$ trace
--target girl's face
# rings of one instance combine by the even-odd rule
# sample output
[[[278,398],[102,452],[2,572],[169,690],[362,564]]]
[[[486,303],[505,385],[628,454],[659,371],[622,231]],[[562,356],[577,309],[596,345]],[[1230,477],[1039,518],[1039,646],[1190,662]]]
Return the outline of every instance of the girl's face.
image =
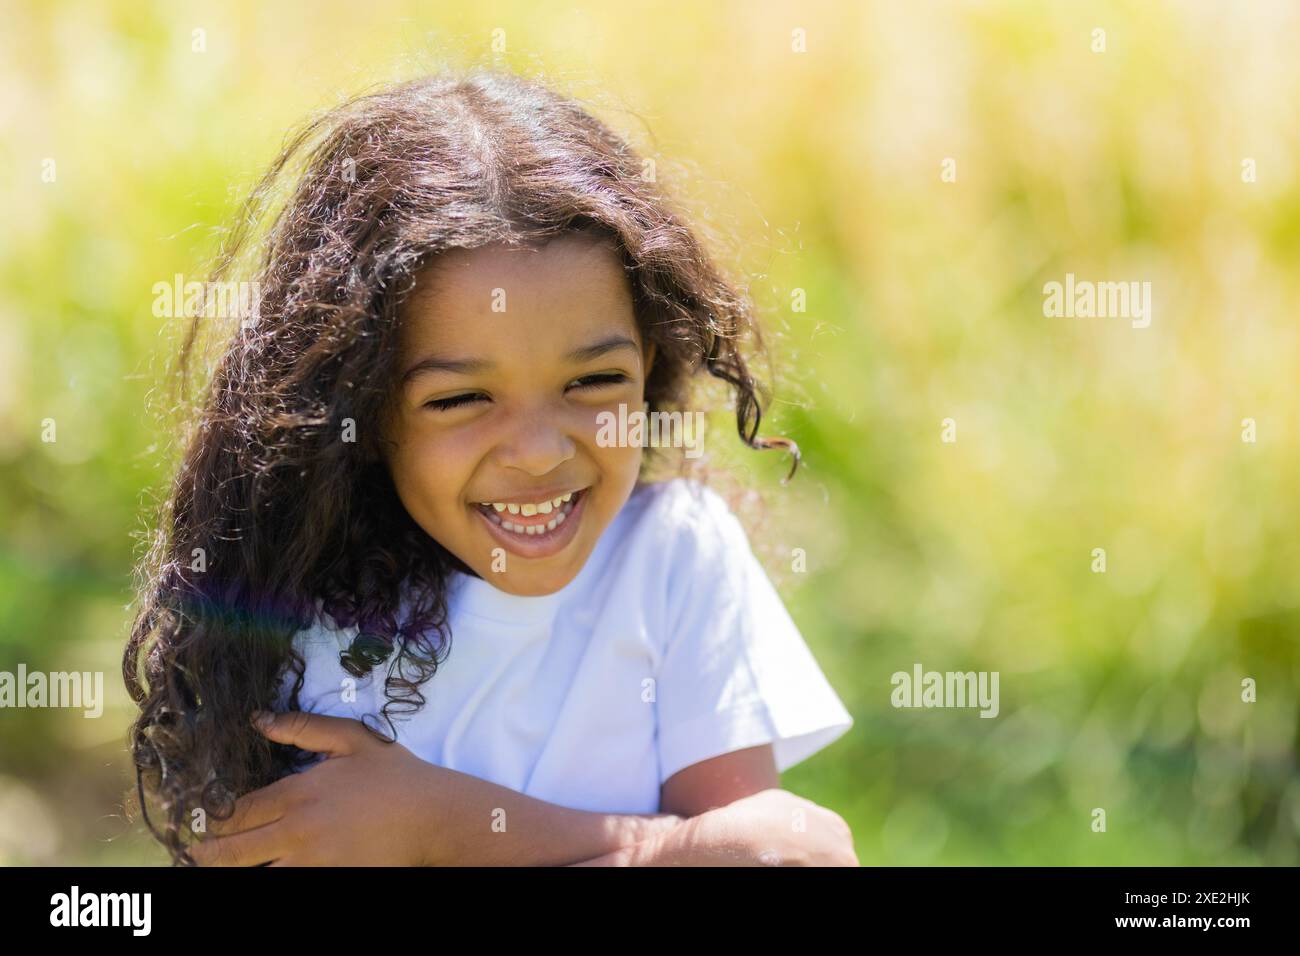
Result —
[[[644,411],[645,378],[654,350],[644,348],[635,320],[630,289],[618,254],[607,245],[577,234],[558,237],[540,250],[492,246],[446,253],[424,273],[403,309],[397,384],[385,428],[387,462],[399,497],[415,522],[481,577],[508,593],[530,596],[552,593],[570,582],[584,565],[601,534],[630,496],[641,468],[641,447],[602,447],[597,441],[600,412]]]

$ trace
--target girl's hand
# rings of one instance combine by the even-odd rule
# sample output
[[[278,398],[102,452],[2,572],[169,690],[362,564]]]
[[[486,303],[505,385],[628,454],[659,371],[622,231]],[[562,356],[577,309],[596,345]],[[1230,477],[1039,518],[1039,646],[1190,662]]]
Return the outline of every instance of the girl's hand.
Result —
[[[421,760],[402,745],[379,740],[357,720],[301,712],[271,715],[259,729],[271,740],[327,755],[325,761],[238,799],[233,817],[209,823],[210,835],[188,851],[199,865],[236,866],[365,865],[424,865],[447,852],[441,823],[451,815],[439,811],[454,804],[461,775]]]
[[[636,844],[572,865],[594,866],[859,866],[848,825],[837,813],[790,792],[773,787],[686,819],[670,830]]]
[[[675,814],[608,814],[571,809],[519,793],[501,785],[424,761],[399,744],[380,741],[357,720],[299,712],[274,715],[262,731],[269,739],[327,755],[325,761],[238,799],[232,818],[209,822],[210,835],[188,851],[199,865],[249,866],[260,865],[561,865],[592,858],[670,830],[683,820]]]
[[[861,866],[854,849],[852,832],[844,819],[832,810],[784,789],[774,788],[754,794],[713,811],[720,820],[713,825],[722,831],[749,835],[745,842],[756,861],[748,865],[789,866]]]

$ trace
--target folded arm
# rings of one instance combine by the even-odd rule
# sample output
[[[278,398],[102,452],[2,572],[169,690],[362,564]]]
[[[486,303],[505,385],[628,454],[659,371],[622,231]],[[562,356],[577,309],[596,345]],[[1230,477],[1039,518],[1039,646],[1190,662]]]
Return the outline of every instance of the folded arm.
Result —
[[[189,851],[200,865],[602,865],[762,865],[766,863],[857,866],[847,825],[830,811],[778,788],[770,745],[736,752],[694,764],[665,781],[659,814],[611,814],[578,810],[539,800],[486,780],[424,762],[398,743],[378,741],[355,720],[296,712],[274,716],[261,729],[270,739],[326,755],[325,761],[240,798],[230,819],[208,822],[207,832]]]
[[[431,855],[431,862],[474,865],[758,865],[775,856],[788,860],[798,855],[784,834],[798,835],[810,809],[830,813],[781,790],[770,744],[704,760],[673,775],[661,788],[659,815],[616,814],[577,810],[540,800],[475,777],[455,773],[456,786],[443,792],[455,798],[445,817],[461,822],[451,846]],[[428,844],[436,847],[448,839],[431,833]],[[763,798],[732,807],[733,802],[762,794]],[[816,828],[827,822],[816,814]]]
[[[464,804],[451,810],[454,819],[480,821],[460,833],[461,841],[443,861],[454,864],[487,865],[669,866],[758,866],[763,865],[858,866],[851,833],[843,819],[828,809],[780,788],[771,744],[728,753],[693,765],[673,775],[662,787],[659,815],[612,814],[575,810],[533,798],[477,778],[461,775]],[[489,820],[510,821],[508,826],[494,830]]]
[[[594,866],[755,866],[760,865],[859,866],[849,826],[836,813],[780,788],[771,744],[725,754],[687,767],[664,782],[660,808],[679,814],[679,820],[650,834],[644,840],[571,865]]]

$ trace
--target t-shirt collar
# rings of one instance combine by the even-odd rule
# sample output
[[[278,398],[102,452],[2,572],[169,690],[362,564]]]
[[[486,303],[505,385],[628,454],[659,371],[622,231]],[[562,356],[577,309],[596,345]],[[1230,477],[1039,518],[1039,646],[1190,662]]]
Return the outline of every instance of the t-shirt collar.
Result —
[[[552,620],[559,606],[573,590],[581,574],[559,591],[542,596],[518,596],[501,590],[487,580],[453,570],[448,591],[450,604],[457,612],[505,623],[538,623]]]
[[[560,607],[574,598],[583,589],[585,580],[595,573],[592,569],[601,563],[601,554],[610,536],[611,528],[606,528],[584,565],[569,583],[556,592],[537,596],[521,596],[502,591],[489,580],[453,569],[447,590],[449,606],[457,612],[508,624],[515,623],[524,624],[551,623]]]
[[[457,570],[452,570],[448,585],[448,604],[456,611],[502,623],[551,623],[559,608],[580,593],[588,579],[599,573],[597,569],[605,562],[605,554],[619,534],[628,508],[626,503],[601,535],[583,567],[569,584],[554,593],[540,596],[519,596],[501,590],[489,581]],[[632,495],[647,486],[638,483]]]

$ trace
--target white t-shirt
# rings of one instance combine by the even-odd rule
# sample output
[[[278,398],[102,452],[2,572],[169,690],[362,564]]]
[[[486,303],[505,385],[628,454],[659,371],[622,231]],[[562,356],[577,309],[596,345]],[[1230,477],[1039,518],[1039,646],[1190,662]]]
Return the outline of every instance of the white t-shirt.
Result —
[[[660,786],[680,769],[722,754],[771,742],[781,772],[835,741],[854,721],[819,667],[722,496],[696,481],[679,478],[637,486],[573,581],[554,594],[535,597],[512,596],[480,578],[456,572],[448,592],[451,649],[433,677],[420,687],[426,703],[412,715],[394,715],[397,740],[421,758],[566,807],[612,813],[659,813]],[[299,703],[305,711],[359,719],[382,709],[387,662],[358,680],[339,664],[339,652],[350,644],[357,628],[337,631],[321,623],[294,638],[307,663]]]

